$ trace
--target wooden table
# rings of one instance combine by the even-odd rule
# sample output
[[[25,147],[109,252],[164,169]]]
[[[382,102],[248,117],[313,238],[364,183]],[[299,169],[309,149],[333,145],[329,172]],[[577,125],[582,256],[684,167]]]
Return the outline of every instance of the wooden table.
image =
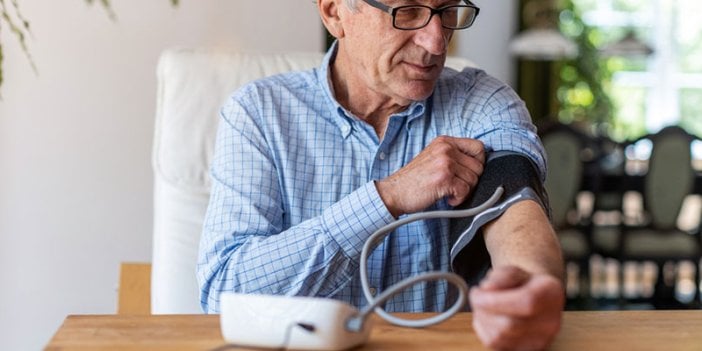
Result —
[[[47,350],[245,350],[241,348],[225,347],[219,328],[219,317],[215,315],[161,315],[139,316],[113,315],[72,315],[67,317],[47,346]],[[550,350],[663,350],[667,351],[684,350],[702,351],[702,310],[690,311],[622,311],[600,312],[565,312],[563,325],[560,333]],[[358,350],[423,350],[455,350],[468,351],[484,349],[471,328],[471,313],[461,313],[443,324],[425,329],[408,329],[393,326],[377,319],[369,342]]]

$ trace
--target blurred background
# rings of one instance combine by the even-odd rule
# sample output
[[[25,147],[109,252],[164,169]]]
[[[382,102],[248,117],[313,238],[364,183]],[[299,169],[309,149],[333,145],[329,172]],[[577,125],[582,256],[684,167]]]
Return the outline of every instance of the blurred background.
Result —
[[[181,0],[177,7],[168,0],[122,0],[105,7],[100,2],[20,0],[0,2],[0,11],[13,21],[0,20],[0,42],[3,54],[0,111],[0,282],[0,350],[33,350],[43,348],[67,314],[115,313],[120,261],[151,261],[153,212],[151,155],[156,98],[156,66],[160,52],[172,47],[223,47],[252,52],[321,51],[327,42],[312,0],[262,2],[251,0]],[[702,11],[702,5],[692,0],[475,0],[482,12],[473,28],[455,35],[450,54],[468,58],[491,74],[513,86],[525,101],[549,151],[549,186],[554,218],[568,261],[568,309],[699,308],[700,215],[702,108],[702,27],[695,15]],[[263,12],[268,18],[263,22],[257,16]]]
[[[702,3],[685,0],[528,0],[519,2],[519,31],[510,41],[509,51],[517,60],[516,89],[525,101],[537,125],[549,157],[548,187],[554,212],[554,219],[568,263],[569,309],[612,309],[699,308],[701,243],[700,228],[702,181],[702,47],[702,25],[693,15],[702,10]]]

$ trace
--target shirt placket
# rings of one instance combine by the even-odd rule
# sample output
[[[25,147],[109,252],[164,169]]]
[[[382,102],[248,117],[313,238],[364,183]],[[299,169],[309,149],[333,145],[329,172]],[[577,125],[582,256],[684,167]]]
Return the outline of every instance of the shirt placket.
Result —
[[[369,172],[370,180],[378,180],[386,178],[400,168],[401,164],[401,156],[398,150],[403,150],[404,146],[400,145],[406,138],[398,138],[398,133],[403,130],[402,126],[404,122],[405,117],[399,116],[394,116],[390,118],[384,137],[376,147],[374,151],[374,156],[371,165],[371,171]],[[403,269],[400,267],[388,267],[388,255],[398,251],[398,248],[391,247],[394,241],[388,236],[376,249],[373,253],[370,258],[375,265],[372,269],[372,274],[370,274],[371,291],[374,295],[386,288],[388,273],[394,270]]]

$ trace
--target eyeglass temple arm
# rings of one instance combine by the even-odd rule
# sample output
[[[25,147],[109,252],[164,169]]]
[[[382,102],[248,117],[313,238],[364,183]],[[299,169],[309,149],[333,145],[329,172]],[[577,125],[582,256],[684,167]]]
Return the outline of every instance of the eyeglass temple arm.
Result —
[[[373,0],[362,0],[364,1],[368,4],[387,13],[392,15],[393,9],[393,8],[377,1]],[[464,1],[468,1],[470,0],[466,0]]]

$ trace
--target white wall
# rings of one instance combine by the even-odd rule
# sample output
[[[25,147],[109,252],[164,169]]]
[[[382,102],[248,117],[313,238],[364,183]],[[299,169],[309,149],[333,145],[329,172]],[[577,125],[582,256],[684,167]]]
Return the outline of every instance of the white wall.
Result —
[[[119,262],[127,261],[151,261],[152,175],[150,162],[155,96],[155,67],[159,53],[165,48],[175,46],[230,46],[251,51],[320,50],[322,45],[321,29],[312,0],[282,0],[271,3],[254,0],[185,0],[177,10],[169,7],[170,0],[132,0],[112,1],[119,20],[111,23],[100,6],[89,7],[81,0],[64,1],[18,0],[25,15],[31,22],[34,39],[28,42],[39,70],[38,77],[33,74],[13,37],[3,27],[2,36],[6,58],[5,77],[0,104],[0,290],[0,350],[36,350],[44,346],[67,314],[96,313],[115,313]],[[461,48],[467,56],[501,77],[508,77],[509,65],[504,58],[505,22],[512,17],[501,14],[513,1],[478,1],[484,9],[473,35],[460,39],[477,48]],[[254,14],[261,13],[260,7],[269,8],[270,19],[261,22]]]
[[[112,1],[119,20],[111,23],[100,6],[87,6],[83,0],[62,1],[18,0],[31,24],[34,38],[29,42],[40,76],[33,74],[12,36],[3,28],[2,38],[7,56],[0,108],[0,292],[0,350],[36,350],[45,344],[68,313],[115,313],[118,266],[121,261],[151,261],[152,180],[150,158],[155,98],[155,67],[159,53],[165,48],[173,46],[229,46],[252,50],[322,50],[323,38],[314,3],[308,0],[264,2],[252,0],[185,0],[179,9],[170,9],[169,0],[132,0]],[[262,6],[272,15],[267,21],[256,20]]]
[[[458,32],[456,36],[457,44],[457,55],[469,58],[482,68],[492,75],[514,86],[516,80],[515,59],[508,54],[507,48],[509,40],[517,29],[518,0],[474,0],[475,4],[481,8],[480,14],[473,26],[467,30]]]

